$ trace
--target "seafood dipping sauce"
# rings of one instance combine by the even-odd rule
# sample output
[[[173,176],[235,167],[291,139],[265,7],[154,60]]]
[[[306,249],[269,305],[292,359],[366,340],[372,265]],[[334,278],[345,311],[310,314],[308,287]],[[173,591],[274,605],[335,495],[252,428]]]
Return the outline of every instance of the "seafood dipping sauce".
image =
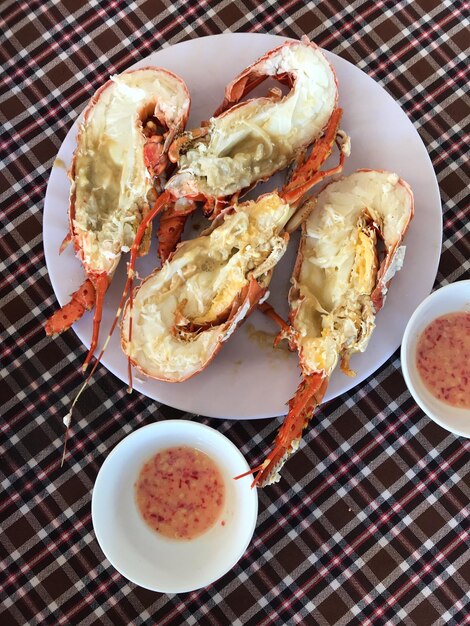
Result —
[[[416,367],[421,378],[426,387],[434,397],[454,407],[470,409],[470,312],[456,312],[441,316],[432,321],[424,330],[418,339],[416,354]]]
[[[135,495],[138,509],[143,519],[151,529],[168,538],[179,540],[191,540],[197,538],[214,526],[221,516],[225,498],[225,485],[220,469],[208,455],[192,447],[178,446],[162,450],[144,464],[135,485]],[[219,522],[224,525],[224,519]]]

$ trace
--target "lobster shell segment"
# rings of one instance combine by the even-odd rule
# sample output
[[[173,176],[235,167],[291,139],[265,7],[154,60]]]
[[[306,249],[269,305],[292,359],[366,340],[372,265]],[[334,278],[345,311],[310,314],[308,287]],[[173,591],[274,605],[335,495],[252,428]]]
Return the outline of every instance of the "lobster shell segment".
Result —
[[[285,252],[289,236],[282,230],[294,211],[276,192],[253,201],[234,206],[220,215],[209,230],[198,237],[180,244],[170,260],[143,281],[133,297],[132,318],[128,302],[125,307],[121,327],[121,345],[133,364],[144,374],[162,381],[175,382],[184,381],[204,369],[241,322],[246,318],[265,293],[271,277],[272,269]],[[131,338],[129,334],[130,318],[132,322]]]
[[[153,184],[147,168],[148,164],[145,153],[147,139],[142,131],[142,121],[153,115],[168,131],[164,147],[158,158],[165,159],[165,153],[175,134],[183,129],[189,113],[190,99],[188,91],[183,81],[171,72],[158,68],[143,68],[112,77],[94,96],[85,111],[84,118],[77,137],[77,147],[74,154],[69,174],[72,181],[69,212],[70,226],[76,252],[83,264],[87,274],[104,272],[109,276],[113,274],[119,261],[122,251],[128,251],[133,242],[138,225],[149,207],[147,195]],[[144,246],[144,252],[149,245],[147,239]],[[153,163],[152,168],[158,167],[158,163]]]
[[[320,137],[336,106],[338,98],[337,84],[334,70],[318,47],[304,38],[299,42],[287,42],[266,54],[239,75],[226,89],[225,99],[202,136],[189,143],[184,154],[179,155],[179,171],[167,182],[167,189],[176,197],[184,196],[196,199],[219,198],[226,197],[251,187],[261,180],[265,180],[294,161],[300,152],[312,144]],[[290,89],[285,97],[278,93],[237,103],[249,91],[269,76],[287,85]]]

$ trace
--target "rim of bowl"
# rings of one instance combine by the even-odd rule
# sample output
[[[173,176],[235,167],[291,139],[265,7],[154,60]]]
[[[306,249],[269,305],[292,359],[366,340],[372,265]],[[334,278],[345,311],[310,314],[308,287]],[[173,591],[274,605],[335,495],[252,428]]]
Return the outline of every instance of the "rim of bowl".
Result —
[[[410,341],[410,337],[421,316],[424,309],[434,300],[442,296],[442,291],[452,291],[464,293],[465,287],[470,288],[470,279],[465,279],[446,285],[435,290],[424,299],[415,310],[407,323],[403,337],[400,353],[401,366],[404,379],[408,389],[413,398],[418,405],[430,419],[449,432],[461,437],[470,438],[470,432],[464,432],[455,427],[451,426],[432,410],[423,398],[412,382],[410,374],[411,352]],[[465,298],[461,303],[465,305]],[[470,295],[467,300],[470,304]],[[440,315],[436,313],[436,318]]]
[[[243,454],[231,440],[219,431],[205,424],[189,420],[179,419],[172,419],[152,423],[138,428],[126,436],[118,443],[114,447],[105,459],[100,467],[93,486],[91,506],[92,525],[97,542],[101,550],[114,569],[131,582],[142,588],[159,593],[174,594],[187,593],[204,588],[215,582],[230,571],[242,558],[253,537],[257,522],[259,503],[257,489],[249,489],[253,502],[253,516],[250,524],[246,526],[248,530],[235,559],[215,573],[215,577],[211,576],[209,580],[204,580],[196,586],[184,589],[159,589],[155,586],[149,586],[143,582],[131,578],[116,566],[114,557],[105,552],[101,540],[101,529],[97,532],[95,523],[96,515],[96,487],[103,478],[102,469],[109,460],[118,454],[119,450],[139,435],[140,431],[158,428],[172,424],[179,425],[185,424],[196,431],[209,432],[211,436],[224,440],[244,464],[243,471],[251,469]]]

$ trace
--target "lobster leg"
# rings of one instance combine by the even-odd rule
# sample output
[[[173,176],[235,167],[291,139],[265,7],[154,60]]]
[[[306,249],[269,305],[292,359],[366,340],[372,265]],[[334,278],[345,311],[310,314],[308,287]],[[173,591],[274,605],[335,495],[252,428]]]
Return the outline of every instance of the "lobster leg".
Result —
[[[182,199],[177,201],[169,206],[165,211],[161,213],[157,236],[158,234],[158,253],[162,264],[166,261],[175,249],[177,244],[180,242],[187,218],[195,209],[195,203],[189,200]]]
[[[70,302],[54,313],[46,322],[45,328],[47,336],[58,334],[70,328],[72,324],[79,320],[86,310],[91,310],[95,304],[95,287],[88,277],[77,291],[72,294]]]
[[[96,300],[93,321],[93,329],[91,342],[89,351],[82,367],[83,372],[85,372],[96,348],[98,340],[103,308],[104,297],[109,284],[106,273],[101,273],[94,280],[94,287],[96,294]]]
[[[70,230],[64,238],[59,249],[59,255],[63,253],[64,251],[72,241],[73,240],[73,236]]]
[[[172,201],[169,192],[165,191],[159,196],[152,209],[144,218],[138,228],[130,253],[130,260],[128,266],[128,276],[116,316],[115,320],[110,331],[107,342],[108,342],[117,324],[127,293],[130,291],[131,297],[130,307],[129,338],[130,340],[132,335],[133,282],[135,271],[135,264],[138,251],[148,225],[152,222],[156,215],[162,211]],[[132,371],[130,359],[128,357],[128,369],[129,383],[128,392],[132,392]],[[101,351],[99,358],[100,359],[104,351]],[[106,348],[106,343],[103,350]]]
[[[342,109],[337,108],[333,113],[323,136],[315,145],[310,155],[300,167],[293,172],[288,183],[281,193],[284,200],[290,204],[295,205],[315,185],[325,178],[341,172],[343,168],[345,159],[349,152],[349,139],[343,140],[342,131],[339,131],[339,125],[342,114]],[[328,170],[320,171],[320,166],[329,158],[336,140],[340,148],[340,160],[337,166]]]
[[[274,341],[274,347],[277,347],[282,339],[289,339],[289,336],[292,331],[292,327],[283,320],[269,303],[264,302],[258,305],[258,309],[264,314],[271,319],[280,327],[281,331],[277,336]]]
[[[290,327],[276,312],[272,306],[268,302],[264,302],[258,305],[259,310],[265,314],[266,316],[270,318],[280,327],[281,331],[289,331]]]

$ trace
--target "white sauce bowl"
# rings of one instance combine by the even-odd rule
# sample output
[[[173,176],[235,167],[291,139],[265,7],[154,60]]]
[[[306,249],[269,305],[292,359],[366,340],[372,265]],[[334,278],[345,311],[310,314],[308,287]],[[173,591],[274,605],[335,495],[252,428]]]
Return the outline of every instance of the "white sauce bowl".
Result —
[[[415,311],[407,324],[403,338],[401,349],[401,364],[404,377],[409,390],[418,405],[431,419],[445,429],[457,435],[470,438],[470,410],[454,407],[435,398],[424,384],[417,370],[416,363],[416,350],[419,337],[429,323],[441,316],[455,312],[470,312],[470,280],[464,280],[446,286],[436,291],[426,298]]]
[[[187,420],[168,420],[142,427],[122,440],[107,457],[98,474],[92,494],[92,519],[96,537],[107,559],[126,578],[144,588],[165,593],[179,593],[192,591],[207,586],[228,572],[242,557],[252,538],[257,519],[258,505],[257,488],[251,489],[252,477],[248,476],[236,481],[232,478],[247,471],[249,466],[237,447],[221,433],[205,425]],[[175,446],[187,446],[196,448],[211,457],[219,467],[225,481],[225,504],[220,520],[204,534],[190,541],[171,540],[151,530],[140,515],[135,499],[134,486],[143,464],[160,450]]]

